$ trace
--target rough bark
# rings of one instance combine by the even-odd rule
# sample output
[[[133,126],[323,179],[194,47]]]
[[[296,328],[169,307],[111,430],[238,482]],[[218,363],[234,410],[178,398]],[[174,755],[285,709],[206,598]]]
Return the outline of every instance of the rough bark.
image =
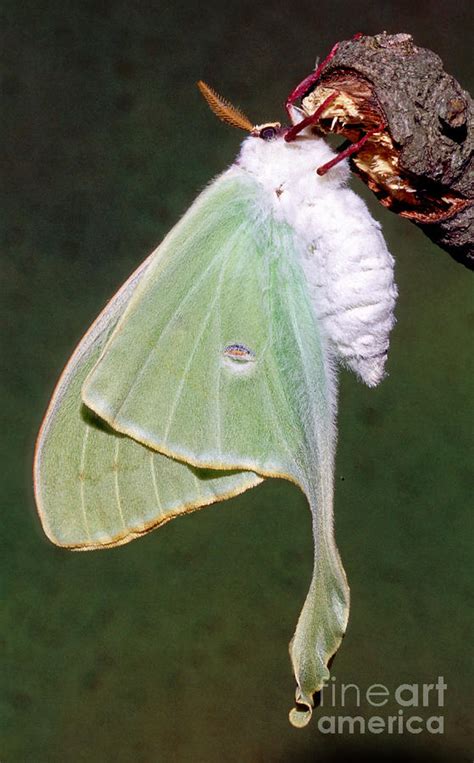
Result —
[[[363,179],[384,205],[396,213],[413,221],[436,243],[469,268],[474,268],[474,110],[472,98],[443,68],[442,60],[432,51],[417,47],[409,34],[365,36],[341,43],[301,102],[306,114],[313,114],[330,92],[338,91],[338,96],[323,113],[316,126],[323,132],[336,132],[354,144],[373,130],[361,148],[351,156],[351,167]]]

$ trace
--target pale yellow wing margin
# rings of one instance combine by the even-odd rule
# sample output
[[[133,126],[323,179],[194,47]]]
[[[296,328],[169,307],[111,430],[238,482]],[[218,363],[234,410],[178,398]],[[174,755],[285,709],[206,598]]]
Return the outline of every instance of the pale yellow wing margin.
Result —
[[[260,483],[263,478],[251,472],[203,470],[195,468],[167,457],[114,432],[81,402],[81,388],[86,377],[97,361],[112,331],[151,261],[160,256],[158,250],[141,265],[116,294],[81,341],[65,368],[52,397],[37,440],[34,464],[35,496],[38,510],[46,536],[55,544],[75,550],[85,550],[122,545],[179,515],[236,495]]]

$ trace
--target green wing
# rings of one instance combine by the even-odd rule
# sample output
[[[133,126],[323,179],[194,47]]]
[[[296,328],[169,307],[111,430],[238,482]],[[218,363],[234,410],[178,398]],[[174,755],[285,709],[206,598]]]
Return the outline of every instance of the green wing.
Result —
[[[98,318],[81,342],[67,365],[53,395],[38,438],[34,466],[36,502],[45,532],[53,543],[78,550],[84,550],[119,545],[140,535],[178,515],[235,495],[261,482],[262,478],[253,473],[215,471],[195,468],[162,455],[116,433],[84,406],[81,400],[81,389],[85,379],[98,360],[110,334],[151,263],[159,257],[159,251],[149,257],[123,286]]]
[[[315,543],[314,576],[290,649],[298,686],[296,694],[297,706],[289,716],[295,725],[305,725],[310,718],[314,692],[320,690],[329,675],[326,664],[338,648],[347,623],[349,591],[333,537],[332,520],[335,391],[333,377],[313,313],[291,229],[274,219],[261,194],[260,187],[235,167],[208,188],[162,245],[159,258],[152,261],[111,335],[102,356],[83,387],[83,401],[114,430],[150,448],[201,468],[247,470],[266,476],[282,476],[297,483],[307,495],[312,512]]]

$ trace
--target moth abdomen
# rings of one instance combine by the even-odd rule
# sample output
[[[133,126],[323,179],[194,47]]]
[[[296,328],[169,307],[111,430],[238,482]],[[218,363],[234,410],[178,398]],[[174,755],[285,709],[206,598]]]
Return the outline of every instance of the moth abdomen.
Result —
[[[336,251],[332,246],[324,247],[324,240],[309,248],[307,255],[302,260],[306,274],[316,317],[329,341],[330,346],[339,361],[350,368],[369,386],[376,386],[385,376],[384,370],[389,344],[389,335],[395,321],[394,310],[397,293],[393,278],[393,261],[376,226],[368,224],[365,237],[354,235],[351,240],[346,237],[342,245]]]

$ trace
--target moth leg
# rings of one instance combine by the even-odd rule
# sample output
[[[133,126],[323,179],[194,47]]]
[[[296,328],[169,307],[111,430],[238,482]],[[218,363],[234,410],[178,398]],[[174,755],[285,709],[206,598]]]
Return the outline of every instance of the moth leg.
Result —
[[[285,108],[292,124],[294,123],[293,112],[292,107],[296,100],[303,96],[319,78],[326,67],[334,57],[341,43],[337,42],[323,61],[318,65],[314,71],[300,82],[289,95],[285,103]],[[354,40],[358,39],[363,36],[361,32],[355,34],[352,38]]]
[[[332,48],[328,55],[310,75],[303,79],[289,95],[285,103],[285,108],[292,123],[293,123],[292,105],[309,90],[312,85],[316,83],[324,69],[336,54],[339,46],[339,41]]]
[[[284,136],[286,142],[290,142],[294,140],[300,132],[308,126],[317,123],[329,104],[337,97],[338,91],[334,90],[334,92],[329,95],[312,115],[306,117],[302,120],[288,129]]]
[[[383,122],[375,128],[369,131],[358,141],[349,145],[334,158],[317,169],[317,175],[323,176],[329,170],[341,161],[351,155],[357,152],[371,136],[384,130],[386,126]]]

